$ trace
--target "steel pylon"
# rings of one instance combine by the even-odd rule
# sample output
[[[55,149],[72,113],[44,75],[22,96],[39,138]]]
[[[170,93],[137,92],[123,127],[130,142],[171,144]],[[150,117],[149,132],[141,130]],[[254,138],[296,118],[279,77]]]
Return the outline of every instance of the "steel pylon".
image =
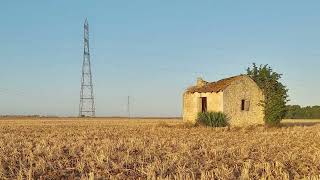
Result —
[[[81,87],[80,95],[79,116],[82,117],[94,117],[95,115],[95,105],[94,100],[93,85],[92,81],[91,64],[90,59],[89,38],[89,27],[87,19],[86,18],[84,25],[84,47],[83,62],[82,66]]]

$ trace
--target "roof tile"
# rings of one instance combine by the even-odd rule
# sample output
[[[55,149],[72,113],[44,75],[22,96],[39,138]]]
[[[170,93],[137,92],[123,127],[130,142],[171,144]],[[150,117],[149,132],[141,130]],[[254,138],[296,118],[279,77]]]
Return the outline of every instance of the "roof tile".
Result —
[[[201,93],[212,92],[217,92],[222,91],[226,88],[233,82],[244,76],[245,75],[237,75],[239,76],[235,76],[220,80],[216,82],[207,83],[206,85],[200,87],[198,86],[193,86],[187,89],[186,93],[193,93],[197,92]]]

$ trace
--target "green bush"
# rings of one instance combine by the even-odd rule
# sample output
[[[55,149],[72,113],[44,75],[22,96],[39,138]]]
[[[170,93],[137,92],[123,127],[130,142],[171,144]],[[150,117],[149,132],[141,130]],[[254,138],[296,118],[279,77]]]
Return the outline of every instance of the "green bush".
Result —
[[[214,127],[224,127],[228,125],[229,117],[228,119],[227,115],[221,112],[200,112],[199,114],[198,112],[197,122],[204,125]]]
[[[264,113],[265,115],[264,119],[265,123],[269,126],[279,126],[281,121],[285,117],[287,110],[286,104],[288,101],[288,90],[285,85],[283,85],[280,81],[282,74],[275,72],[272,68],[267,65],[261,65],[258,67],[254,62],[252,68],[247,68],[247,75],[251,77],[257,84],[261,89],[265,97],[264,101],[260,102],[264,109]]]

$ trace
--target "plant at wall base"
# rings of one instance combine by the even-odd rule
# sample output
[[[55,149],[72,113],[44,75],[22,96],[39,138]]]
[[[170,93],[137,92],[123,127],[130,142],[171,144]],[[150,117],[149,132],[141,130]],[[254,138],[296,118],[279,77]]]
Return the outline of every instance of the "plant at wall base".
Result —
[[[285,104],[289,101],[288,98],[288,89],[280,81],[282,74],[273,71],[273,69],[267,65],[260,65],[258,68],[254,62],[252,68],[249,67],[247,70],[247,75],[251,77],[257,84],[261,89],[264,95],[264,99],[261,103],[264,109],[264,113],[265,115],[264,119],[265,123],[269,126],[276,126],[280,125],[281,120],[285,117],[287,109]]]
[[[204,125],[214,127],[226,127],[228,124],[229,119],[226,114],[225,114],[221,112],[199,112],[197,118],[197,122]]]

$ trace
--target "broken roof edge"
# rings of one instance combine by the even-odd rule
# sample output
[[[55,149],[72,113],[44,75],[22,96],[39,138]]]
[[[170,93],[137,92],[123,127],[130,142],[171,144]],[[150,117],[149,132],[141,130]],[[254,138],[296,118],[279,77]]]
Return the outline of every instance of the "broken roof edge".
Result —
[[[244,77],[248,78],[252,80],[252,79],[250,76],[242,74],[236,76],[234,76],[227,78],[222,79],[215,82],[210,82],[205,85],[200,87],[198,86],[192,86],[186,89],[185,93],[197,93],[195,92],[202,93],[213,93],[213,92],[217,93],[221,91],[223,91],[234,82],[235,82],[240,79]]]

